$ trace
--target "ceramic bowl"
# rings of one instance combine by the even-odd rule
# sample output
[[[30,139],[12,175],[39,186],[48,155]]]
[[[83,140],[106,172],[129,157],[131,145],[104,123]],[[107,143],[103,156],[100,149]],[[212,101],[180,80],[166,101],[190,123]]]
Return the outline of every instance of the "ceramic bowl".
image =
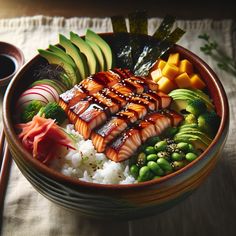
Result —
[[[229,128],[229,114],[228,101],[223,87],[218,77],[206,63],[196,55],[180,45],[174,45],[171,49],[172,52],[179,52],[182,57],[187,59],[192,62],[195,68],[205,81],[209,89],[209,92],[215,104],[217,113],[220,115],[221,119],[220,127],[211,145],[195,160],[180,170],[161,178],[136,184],[118,185],[109,185],[89,183],[73,179],[65,176],[49,168],[33,158],[24,148],[18,138],[14,129],[13,117],[15,104],[19,95],[32,81],[32,74],[37,68],[37,67],[46,62],[38,55],[35,57],[24,66],[13,80],[9,86],[5,97],[3,109],[3,117],[4,129],[11,153],[14,160],[22,173],[37,191],[53,202],[67,209],[79,212],[88,216],[105,219],[117,219],[128,220],[157,214],[173,206],[194,192],[207,177],[214,167],[224,146],[227,136]],[[112,44],[116,44],[116,37],[111,34],[104,34],[103,36]]]
[[[2,66],[4,63],[4,72],[1,72],[0,70],[0,74],[2,73],[3,76],[0,76],[0,88],[1,86],[3,87],[8,85],[11,80],[24,63],[24,57],[23,53],[19,48],[12,44],[5,42],[1,42],[0,40],[0,56],[3,60],[4,57],[4,61],[1,62]],[[0,69],[1,71],[1,67],[0,65]]]

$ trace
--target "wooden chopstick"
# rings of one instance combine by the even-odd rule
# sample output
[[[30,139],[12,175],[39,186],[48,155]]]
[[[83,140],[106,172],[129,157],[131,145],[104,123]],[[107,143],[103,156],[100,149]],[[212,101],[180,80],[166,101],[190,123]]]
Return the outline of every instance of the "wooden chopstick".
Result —
[[[0,141],[0,152],[1,150],[0,156],[1,160],[0,171],[0,208],[3,207],[5,193],[8,181],[9,174],[11,163],[12,158],[11,157],[7,142],[6,142],[5,138],[4,131],[1,132]]]

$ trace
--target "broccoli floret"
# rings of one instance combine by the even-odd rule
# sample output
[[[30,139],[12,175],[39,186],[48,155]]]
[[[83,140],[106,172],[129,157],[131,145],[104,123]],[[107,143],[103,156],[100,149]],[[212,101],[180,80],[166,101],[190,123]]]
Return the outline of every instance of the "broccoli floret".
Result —
[[[55,102],[51,102],[46,105],[46,106],[41,108],[38,114],[38,115],[43,116],[44,114],[45,118],[48,118],[55,119],[58,124],[62,124],[65,120],[67,117],[65,111]]]
[[[211,137],[214,137],[218,129],[220,122],[220,117],[215,113],[217,112],[212,111],[208,111],[202,114],[198,117],[198,125],[201,130],[206,133]]]
[[[32,100],[28,105],[29,106],[25,107],[21,114],[21,118],[20,116],[21,122],[26,123],[32,120],[33,118],[39,111],[43,106],[43,105],[40,101],[36,100]]]
[[[203,113],[206,112],[207,108],[207,107],[204,101],[200,99],[195,99],[193,100],[188,102],[188,104],[186,108],[186,112],[187,111],[192,114],[196,116],[198,116]]]
[[[184,124],[197,124],[197,119],[194,114],[189,114],[185,116]]]

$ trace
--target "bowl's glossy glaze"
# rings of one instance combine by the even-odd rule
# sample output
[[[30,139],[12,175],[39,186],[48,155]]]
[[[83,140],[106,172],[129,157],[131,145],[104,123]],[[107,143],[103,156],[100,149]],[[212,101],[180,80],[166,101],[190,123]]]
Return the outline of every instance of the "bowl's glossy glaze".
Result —
[[[14,106],[19,95],[32,81],[32,75],[39,64],[45,63],[43,59],[38,55],[25,65],[14,78],[9,86],[4,100],[3,115],[4,128],[8,143],[14,160],[22,173],[28,180],[32,184],[35,189],[47,198],[67,209],[74,210],[93,217],[112,219],[134,219],[159,213],[168,208],[176,204],[194,191],[205,179],[214,167],[224,146],[227,137],[229,126],[229,111],[227,98],[224,90],[219,80],[216,75],[208,65],[196,55],[181,46],[175,45],[170,51],[179,52],[182,58],[185,58],[194,64],[195,68],[205,81],[209,89],[209,92],[215,104],[217,112],[221,117],[221,123],[216,136],[211,144],[201,156],[180,170],[161,178],[142,183],[126,185],[107,185],[90,183],[84,182],[67,177],[51,169],[34,159],[23,147],[15,132],[13,118],[14,110]],[[113,45],[116,39],[112,34],[102,34]]]

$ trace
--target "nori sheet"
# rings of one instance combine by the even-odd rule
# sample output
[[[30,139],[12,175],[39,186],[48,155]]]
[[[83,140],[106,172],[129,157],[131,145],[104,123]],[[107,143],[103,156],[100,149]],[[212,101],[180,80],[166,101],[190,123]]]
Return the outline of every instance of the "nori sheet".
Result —
[[[147,39],[144,44],[142,35],[148,35],[148,20],[146,11],[136,11],[136,12],[128,14],[130,35],[127,38],[127,33],[126,20],[125,16],[120,16],[120,15],[111,17],[112,24],[114,33],[114,37],[116,37],[116,42],[113,46],[114,53],[116,56],[116,66],[119,67],[127,68],[133,71],[136,75],[143,76],[147,75],[151,67],[154,65],[158,58],[162,56],[174,44],[181,38],[184,33],[183,29],[177,28],[171,32],[171,30],[175,21],[175,17],[169,15],[165,16],[159,27],[153,35],[156,40]]]

